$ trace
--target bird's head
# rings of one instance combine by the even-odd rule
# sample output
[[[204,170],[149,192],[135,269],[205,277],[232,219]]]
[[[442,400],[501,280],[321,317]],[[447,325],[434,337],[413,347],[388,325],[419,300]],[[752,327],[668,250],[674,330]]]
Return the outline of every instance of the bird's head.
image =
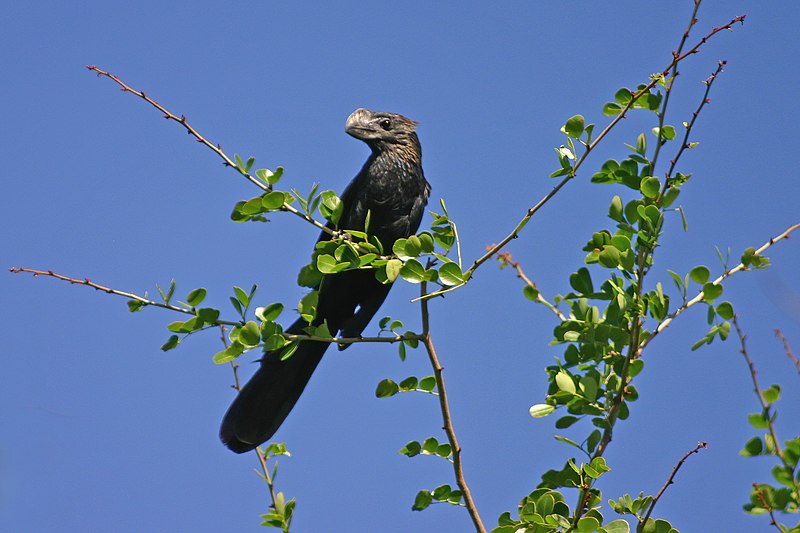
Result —
[[[398,114],[383,112],[374,112],[360,107],[347,118],[345,129],[346,133],[365,142],[374,150],[385,148],[392,149],[394,145],[414,149],[419,147],[419,141],[415,132],[416,122]]]

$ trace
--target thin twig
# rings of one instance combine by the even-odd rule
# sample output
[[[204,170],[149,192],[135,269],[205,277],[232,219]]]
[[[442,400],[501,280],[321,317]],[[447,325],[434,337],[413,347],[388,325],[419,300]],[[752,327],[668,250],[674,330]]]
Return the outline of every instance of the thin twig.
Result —
[[[577,171],[600,141],[623,119],[637,100],[655,86],[660,78],[655,77],[640,90],[632,94],[630,100],[614,118],[591,143],[587,144],[584,153],[576,162],[569,174],[562,179],[557,185],[538,202],[528,210],[512,231],[484,254],[475,260],[471,266],[464,274],[466,281],[455,286],[442,289],[426,294],[424,298],[429,299],[459,288],[467,283],[474,271],[519,235],[535,213],[539,210],[571,180],[577,175]],[[731,30],[735,24],[744,22],[746,15],[741,15],[734,18],[725,25],[714,28],[688,51],[682,54],[673,53],[673,59],[662,72],[666,76],[673,67],[691,55],[695,54],[711,37],[724,30]]]
[[[123,92],[128,92],[142,99],[160,111],[166,119],[174,121],[182,125],[190,135],[216,153],[223,161],[225,165],[234,169],[249,181],[263,191],[272,191],[271,185],[266,184],[251,175],[244,169],[235,164],[231,158],[222,150],[220,145],[210,142],[188,123],[185,115],[178,116],[167,109],[144,93],[129,86],[118,77],[93,65],[88,65],[86,68],[100,76],[109,78],[121,87]],[[290,212],[315,226],[324,232],[336,237],[338,233],[324,224],[301,212],[289,204],[285,202],[281,209]]]
[[[510,252],[506,251],[507,252],[497,252],[497,257],[501,264],[501,268],[506,265],[510,266],[516,270],[517,276],[518,278],[522,279],[525,284],[535,290],[537,293],[536,301],[549,309],[562,321],[567,321],[568,319],[555,305],[551,303],[542,296],[535,283],[527,277],[521,266],[520,262],[513,260]],[[487,245],[487,249],[491,248]]]
[[[795,466],[788,460],[783,449],[782,449],[778,435],[774,425],[774,417],[771,403],[766,400],[763,391],[758,382],[756,368],[749,355],[746,344],[747,337],[743,332],[739,324],[738,316],[734,314],[732,321],[740,343],[740,352],[743,356],[747,364],[750,376],[754,387],[754,391],[762,408],[762,418],[767,425],[768,430],[773,442],[774,453],[780,460],[790,479],[794,480],[794,470]],[[800,484],[795,483],[793,487],[794,497],[800,501]]]
[[[132,293],[121,291],[95,283],[88,279],[81,279],[73,278],[50,271],[37,270],[33,269],[12,267],[8,270],[13,273],[31,273],[34,277],[43,276],[51,277],[74,284],[88,286],[100,291],[139,301],[144,304],[182,313],[197,316],[195,310],[155,301]],[[325,337],[312,335],[292,334],[283,332],[283,336],[290,341],[313,341],[334,343],[342,345],[360,343],[395,343],[403,341],[414,340],[420,341],[424,340],[423,336],[408,333],[391,337]],[[209,325],[216,326],[238,326],[243,323],[218,319]]]
[[[408,333],[391,337],[324,337],[311,335],[291,334],[285,332],[282,334],[287,340],[327,342],[335,344],[375,343],[395,343],[403,341],[424,341],[424,335],[420,335]]]
[[[643,518],[639,520],[639,525],[637,526],[637,530],[642,531],[647,522],[656,505],[668,487],[672,484],[677,473],[687,459],[692,455],[700,452],[701,449],[706,449],[709,443],[702,441],[697,444],[695,448],[687,452],[679,461],[675,466],[667,480],[660,490],[654,498]]]
[[[680,147],[675,157],[671,160],[669,169],[665,175],[664,185],[661,194],[662,198],[668,188],[676,165],[685,150],[690,147],[688,139],[696,121],[700,113],[705,105],[710,102],[708,97],[712,86],[718,75],[724,71],[724,67],[727,62],[723,60],[718,62],[717,69],[703,82],[706,86],[703,97],[698,107],[692,114],[692,118],[688,123],[685,129],[684,137]]]
[[[754,491],[755,489],[756,496],[760,501],[764,509],[766,509],[770,517],[770,525],[772,525],[782,533],[787,533],[786,530],[782,525],[778,523],[773,510],[770,504],[766,500],[764,496],[758,483],[753,483]]]
[[[690,300],[686,302],[674,312],[667,316],[655,329],[648,338],[644,339],[640,345],[640,352],[661,332],[669,326],[675,318],[696,304],[703,301],[704,293],[701,289],[697,295]],[[771,239],[755,251],[755,255],[760,255],[773,245],[778,242],[789,237],[792,232],[800,228],[800,223],[791,226],[777,236]],[[730,276],[747,268],[742,262],[736,266],[727,270],[711,283],[718,284]]]
[[[264,479],[268,486],[268,490],[271,498],[273,508],[277,509],[277,497],[274,489],[274,485],[266,463],[266,458],[262,452],[261,448],[257,447],[254,451],[259,461],[263,474]],[[234,377],[234,385],[231,387],[239,393],[241,389],[238,374],[238,369],[239,365],[234,361],[231,361],[231,365]],[[225,333],[226,331],[224,325],[220,325],[221,339],[225,349],[229,348],[229,343]]]
[[[468,485],[464,476],[461,458],[461,448],[456,437],[443,376],[443,368],[437,356],[430,332],[429,312],[427,299],[421,299],[421,314],[423,334],[423,342],[433,369],[438,391],[438,397],[442,416],[443,428],[447,436],[453,455],[452,462],[457,484],[462,492],[465,504],[477,532],[485,533],[486,529],[482,521]],[[422,282],[421,287],[421,294],[425,295],[427,282]]]
[[[781,340],[783,344],[784,351],[787,356],[794,364],[797,368],[800,374],[800,359],[796,356],[794,354],[788,341],[783,334],[780,329],[775,329],[775,336]]]
[[[157,302],[135,294],[114,289],[92,282],[89,278],[81,279],[73,278],[50,271],[34,270],[36,269],[12,267],[8,270],[13,273],[31,273],[34,277],[45,276],[51,277],[74,284],[84,285],[106,293],[118,295],[129,299],[138,301],[146,305],[163,308],[182,313],[196,316],[195,310],[189,308],[180,307],[167,303]],[[221,320],[217,320],[214,324],[236,326],[240,323]]]

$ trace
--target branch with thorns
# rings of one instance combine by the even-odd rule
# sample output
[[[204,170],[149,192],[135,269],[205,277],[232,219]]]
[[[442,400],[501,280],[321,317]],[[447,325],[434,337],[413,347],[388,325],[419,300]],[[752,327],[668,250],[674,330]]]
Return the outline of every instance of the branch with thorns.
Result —
[[[109,78],[120,86],[122,91],[130,93],[142,99],[160,111],[165,119],[177,122],[185,128],[188,134],[217,154],[223,161],[224,165],[232,168],[261,190],[265,192],[272,191],[272,186],[264,183],[252,175],[245,169],[235,163],[222,149],[220,144],[215,144],[208,140],[189,124],[185,115],[177,115],[169,111],[162,105],[141,91],[135,89],[124,82],[118,77],[93,65],[89,65],[85,67],[100,76]],[[288,203],[284,203],[280,210],[289,212],[299,217],[325,232],[335,237],[341,236],[337,232],[326,225],[301,212]]]
[[[702,441],[696,445],[696,447],[684,454],[672,470],[670,475],[660,490],[654,498],[647,511],[644,517],[639,520],[639,525],[637,526],[637,530],[643,530],[656,505],[663,495],[668,487],[674,483],[674,478],[684,463],[691,455],[695,454],[708,447],[708,442]]]

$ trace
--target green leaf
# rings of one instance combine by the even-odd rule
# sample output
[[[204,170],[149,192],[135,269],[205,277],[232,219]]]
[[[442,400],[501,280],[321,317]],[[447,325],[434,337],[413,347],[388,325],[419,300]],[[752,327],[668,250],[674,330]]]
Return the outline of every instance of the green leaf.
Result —
[[[673,126],[665,126],[660,129],[657,126],[652,129],[653,134],[663,140],[671,140],[675,138],[676,134],[675,130]]]
[[[340,264],[336,260],[332,255],[324,254],[317,256],[316,266],[319,271],[324,274],[332,274],[337,272],[341,269],[338,268]]]
[[[630,527],[628,522],[622,519],[617,519],[603,526],[602,530],[606,533],[630,533]]]
[[[772,404],[780,399],[781,387],[775,383],[761,393],[767,403]]]
[[[426,490],[422,490],[416,495],[413,507],[412,505],[412,510],[416,511],[420,511],[426,508],[431,505],[432,501],[432,496],[430,492]]]
[[[403,391],[415,390],[418,384],[418,380],[415,376],[411,376],[399,382],[399,389]]]
[[[129,300],[127,303],[130,312],[137,312],[143,310],[141,309],[147,305],[143,302],[139,300]]]
[[[277,319],[284,309],[284,305],[280,303],[274,303],[264,307],[260,307],[256,308],[255,313],[256,317],[265,322],[274,321]]]
[[[249,305],[249,297],[245,291],[241,288],[235,285],[234,290],[236,297],[241,304],[246,307]]]
[[[255,173],[258,178],[272,185],[278,182],[282,176],[284,171],[283,167],[278,167],[274,172],[268,169],[258,169]]]
[[[427,280],[428,276],[422,264],[417,259],[410,259],[400,268],[400,276],[405,280],[412,283],[420,283]]]
[[[570,285],[574,290],[580,294],[587,295],[594,292],[593,286],[590,274],[587,268],[583,267],[576,272],[570,275],[569,280]]]
[[[659,195],[661,187],[661,183],[657,177],[649,176],[641,180],[640,185],[640,190],[645,197],[653,199]]]
[[[604,105],[602,109],[602,113],[606,116],[613,116],[617,115],[622,111],[622,107],[618,104],[609,102]]]
[[[584,130],[585,121],[583,115],[575,115],[569,119],[568,119],[564,126],[563,130],[567,135],[576,139],[580,137]]]
[[[286,338],[282,335],[277,333],[268,336],[264,340],[264,351],[272,351],[277,350],[284,347],[287,343]]]
[[[734,312],[731,302],[721,302],[716,308],[716,312],[725,320],[732,320],[734,316]]]
[[[283,361],[291,357],[295,352],[299,346],[299,341],[292,341],[283,348],[280,355],[279,360]]]
[[[398,259],[391,259],[385,264],[386,277],[389,283],[394,282],[400,273],[403,266],[403,262]]]
[[[421,454],[421,444],[416,441],[411,441],[406,444],[406,446],[399,451],[399,453],[406,456],[411,457]]]
[[[279,209],[284,205],[285,201],[285,193],[278,191],[274,191],[264,195],[261,200],[261,205],[264,209],[269,210],[275,210]]]
[[[577,533],[592,533],[597,531],[600,527],[600,523],[595,517],[585,516],[578,521],[577,528]]]
[[[434,376],[428,376],[420,380],[419,387],[422,390],[429,392],[433,391],[436,386],[436,381]]]
[[[598,257],[598,262],[602,265],[608,268],[616,268],[620,263],[620,253],[618,249],[614,246],[610,245],[605,245],[601,251]]]
[[[428,437],[423,443],[422,447],[424,452],[428,454],[435,454],[435,453],[439,446],[438,440],[433,437]]]
[[[418,235],[422,252],[429,253],[434,252],[434,240],[432,235],[427,232],[423,232]]]
[[[204,288],[199,288],[190,292],[187,298],[187,302],[190,306],[195,307],[201,303],[205,298],[207,294],[207,290]]]
[[[227,363],[234,360],[236,357],[244,352],[244,347],[241,343],[237,342],[232,342],[231,345],[224,350],[214,355],[213,360],[214,364],[222,364]]]
[[[239,339],[247,346],[255,346],[260,343],[261,337],[260,329],[257,323],[253,321],[248,321],[241,329]]]
[[[196,311],[197,317],[205,323],[212,324],[216,323],[219,317],[220,313],[219,309],[209,308],[201,308]]]
[[[449,458],[452,454],[452,446],[448,443],[441,443],[438,447],[435,454],[443,458]]]
[[[375,394],[379,398],[383,398],[392,396],[398,393],[400,389],[397,383],[390,379],[385,379],[378,383]]]
[[[447,500],[452,490],[449,485],[443,485],[436,488],[432,493],[433,498],[437,500],[442,501]]]
[[[161,350],[165,352],[175,348],[180,342],[179,335],[171,335],[168,340],[165,344],[161,346]]]
[[[757,429],[764,429],[769,427],[769,421],[765,418],[764,413],[753,413],[748,416],[748,420],[751,426]]]
[[[531,406],[529,410],[530,415],[535,418],[541,418],[547,416],[555,410],[555,406],[547,404],[536,404]]]
[[[723,289],[722,285],[717,284],[713,283],[705,283],[703,287],[703,294],[704,292],[703,300],[707,302],[712,301],[718,297],[723,293]]]
[[[646,137],[644,133],[640,133],[638,137],[637,136],[636,152],[643,156],[646,154]]]
[[[689,273],[690,279],[694,281],[699,284],[705,284],[708,280],[710,276],[710,270],[705,266],[701,265],[693,268]]]
[[[320,213],[327,219],[331,221],[334,225],[338,225],[338,223],[344,210],[344,205],[334,191],[328,190],[320,194],[322,201],[320,205]]]
[[[571,376],[562,370],[556,374],[555,379],[556,384],[559,390],[567,392],[574,394],[576,393],[576,388],[573,380]]]
[[[623,205],[620,196],[614,196],[611,204],[609,208],[608,214],[609,218],[618,222],[623,222]]]
[[[533,301],[537,300],[539,295],[539,291],[532,286],[526,285],[523,289],[523,293],[526,298]]]
[[[439,279],[444,285],[451,286],[462,284],[466,281],[466,278],[460,267],[455,262],[451,262],[443,264],[439,269]]]

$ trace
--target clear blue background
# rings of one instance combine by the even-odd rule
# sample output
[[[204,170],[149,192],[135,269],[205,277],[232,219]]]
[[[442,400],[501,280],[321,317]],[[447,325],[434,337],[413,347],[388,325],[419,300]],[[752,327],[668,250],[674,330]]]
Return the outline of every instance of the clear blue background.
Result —
[[[546,177],[557,165],[552,148],[564,143],[559,128],[575,112],[602,126],[601,106],[623,85],[634,86],[665,66],[686,25],[692,2],[472,2],[332,3],[92,1],[5,3],[2,34],[2,260],[2,265],[49,269],[142,294],[175,277],[180,298],[198,285],[209,288],[208,303],[227,309],[231,286],[259,284],[259,303],[298,301],[295,273],[305,262],[318,232],[288,215],[276,215],[270,224],[235,224],[228,219],[233,204],[258,192],[154,109],[82,68],[95,63],[145,91],[232,153],[257,156],[257,167],[286,167],[286,184],[306,192],[314,181],[340,191],[360,167],[369,150],[343,132],[344,120],[357,106],[399,112],[419,121],[426,173],[433,186],[433,206],[443,196],[460,228],[465,259],[471,261],[512,229],[523,213],[556,183]],[[0,276],[4,312],[0,406],[0,529],[7,531],[255,531],[269,504],[252,455],[237,456],[222,448],[216,436],[219,421],[233,396],[231,368],[210,362],[220,345],[217,334],[193,337],[172,353],[160,352],[172,314],[154,309],[129,315],[124,300],[60,282],[9,273]],[[682,170],[695,173],[681,197],[691,229],[683,234],[677,215],[669,220],[651,280],[673,288],[665,269],[683,272],[700,263],[720,272],[714,245],[737,255],[800,221],[796,136],[798,122],[797,3],[707,0],[692,40],[741,13],[749,15],[744,26],[720,35],[682,66],[670,118],[675,125],[689,118],[718,59],[730,61],[693,133],[700,146],[684,156]],[[435,398],[418,394],[375,400],[377,381],[431,373],[421,350],[401,364],[393,347],[362,344],[342,353],[331,351],[278,436],[294,454],[281,462],[277,488],[298,499],[294,531],[469,531],[467,512],[443,505],[415,514],[409,509],[417,490],[454,482],[449,463],[429,457],[409,459],[396,453],[409,440],[443,435]],[[656,510],[683,532],[770,531],[768,520],[741,513],[752,481],[770,481],[771,459],[742,459],[736,454],[753,433],[745,417],[758,407],[735,340],[691,352],[688,347],[708,329],[700,305],[649,346],[630,420],[620,424],[606,458],[614,469],[601,480],[605,497],[658,490],[678,458],[702,439],[711,447],[688,462]],[[543,470],[561,466],[572,451],[552,439],[554,419],[533,420],[527,408],[545,397],[544,369],[561,350],[548,345],[555,317],[524,299],[518,279],[488,263],[467,287],[433,304],[432,328],[444,367],[467,476],[487,526],[536,486]],[[589,176],[607,157],[624,158],[624,144],[652,127],[651,116],[640,112],[625,121],[573,182],[551,201],[509,248],[546,295],[568,292],[567,276],[583,264],[581,248],[594,230],[611,225],[604,215],[615,188],[589,184]],[[800,351],[800,245],[795,238],[771,248],[772,270],[738,275],[725,284],[725,296],[740,312],[762,384],[783,383],[778,430],[788,439],[800,428],[800,381],[771,331],[780,327]],[[418,327],[418,308],[408,303],[418,288],[401,283],[381,311]]]

